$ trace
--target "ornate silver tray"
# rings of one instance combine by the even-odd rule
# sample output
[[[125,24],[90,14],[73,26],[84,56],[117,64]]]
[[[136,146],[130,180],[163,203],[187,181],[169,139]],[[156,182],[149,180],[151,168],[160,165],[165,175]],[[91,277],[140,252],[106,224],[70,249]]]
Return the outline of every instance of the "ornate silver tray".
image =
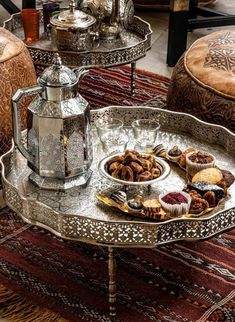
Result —
[[[52,41],[47,39],[46,35],[43,31],[43,24],[40,25],[40,33],[41,37],[39,41],[29,44],[31,45],[26,44],[28,49],[35,64],[51,65],[54,52],[59,52],[61,58],[63,63],[64,64],[71,67],[80,66],[94,66],[107,67],[126,64],[137,60],[146,55],[146,51],[151,48],[151,37],[152,31],[149,24],[141,19],[135,16],[132,24],[130,25],[128,30],[123,30],[123,31],[119,40],[108,43],[103,42],[98,39],[91,50],[78,52],[64,51],[59,51]],[[4,22],[4,27],[22,40],[24,39],[24,34],[20,12],[12,15],[10,19]],[[41,19],[43,14],[41,10]]]
[[[157,141],[170,148],[175,143],[184,149],[190,146],[195,146],[211,153],[215,156],[219,167],[235,172],[235,135],[223,127],[203,122],[188,114],[172,112],[160,109],[144,107],[108,107],[92,112],[92,130],[94,146],[94,161],[92,166],[93,174],[89,185],[85,188],[66,192],[42,190],[32,185],[28,179],[31,170],[27,166],[26,161],[13,146],[10,151],[1,157],[2,178],[6,203],[23,218],[26,222],[43,227],[62,237],[86,242],[119,247],[131,246],[140,247],[151,247],[161,244],[182,240],[190,240],[205,239],[235,226],[235,184],[230,187],[228,195],[223,203],[218,206],[211,212],[199,218],[181,218],[171,219],[164,222],[159,222],[132,217],[100,203],[96,198],[96,194],[102,191],[112,191],[122,188],[122,186],[111,182],[100,175],[97,167],[100,160],[105,157],[95,131],[94,122],[98,117],[103,118],[108,116],[122,118],[130,137],[129,149],[134,147],[134,142],[130,125],[134,118],[157,118],[161,125]],[[177,166],[171,165],[171,172],[168,178],[151,186],[151,190],[146,189],[144,193],[152,195],[171,190],[173,186],[177,189],[182,189],[184,182],[184,171]]]

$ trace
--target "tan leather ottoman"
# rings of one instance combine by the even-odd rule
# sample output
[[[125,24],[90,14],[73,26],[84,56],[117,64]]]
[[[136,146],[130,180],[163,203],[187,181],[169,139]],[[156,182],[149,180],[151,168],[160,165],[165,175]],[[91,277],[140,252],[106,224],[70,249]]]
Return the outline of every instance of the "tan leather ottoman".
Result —
[[[170,0],[133,0],[133,2],[135,6],[135,8],[151,9],[164,10],[169,10],[170,6]],[[200,6],[207,6],[212,4],[217,0],[200,0],[198,4]]]
[[[0,156],[9,149],[11,145],[12,133],[12,123],[11,100],[12,97],[18,88],[26,87],[36,83],[35,69],[28,51],[23,42],[8,31],[3,28],[0,28]],[[29,98],[22,102],[21,106],[22,110],[22,118],[25,127],[26,117],[26,110],[29,103]]]
[[[195,115],[201,119],[212,123],[216,123],[222,125],[235,132],[235,28],[211,33],[210,35],[198,39],[185,53],[179,60],[174,69],[167,97],[167,109],[184,112]]]

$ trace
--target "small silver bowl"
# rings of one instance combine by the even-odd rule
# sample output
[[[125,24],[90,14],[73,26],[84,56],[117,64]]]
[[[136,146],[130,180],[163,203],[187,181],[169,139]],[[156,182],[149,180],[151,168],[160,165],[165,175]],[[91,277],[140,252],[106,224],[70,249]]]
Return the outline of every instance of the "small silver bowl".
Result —
[[[122,184],[126,186],[149,186],[153,184],[166,178],[169,174],[171,169],[167,162],[166,162],[160,158],[156,157],[155,156],[156,161],[160,166],[162,169],[161,174],[160,176],[156,178],[151,180],[138,182],[121,180],[113,177],[108,173],[106,168],[107,162],[111,159],[116,156],[121,156],[124,154],[122,153],[118,153],[113,155],[106,157],[99,162],[98,168],[101,175],[110,180],[117,183]],[[147,155],[148,154],[140,153],[143,155]]]

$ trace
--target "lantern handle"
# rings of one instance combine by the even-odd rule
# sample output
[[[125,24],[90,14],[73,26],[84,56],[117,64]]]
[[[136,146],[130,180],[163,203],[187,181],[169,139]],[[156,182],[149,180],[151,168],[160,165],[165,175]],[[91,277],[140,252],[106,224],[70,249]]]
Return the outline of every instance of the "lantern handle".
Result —
[[[12,98],[12,105],[13,123],[14,141],[20,151],[23,155],[30,163],[34,163],[34,156],[30,154],[26,147],[24,146],[22,138],[22,133],[21,127],[22,129],[22,124],[21,115],[19,107],[20,101],[25,97],[38,94],[38,93],[42,92],[42,87],[38,85],[33,86],[20,89],[18,89]]]

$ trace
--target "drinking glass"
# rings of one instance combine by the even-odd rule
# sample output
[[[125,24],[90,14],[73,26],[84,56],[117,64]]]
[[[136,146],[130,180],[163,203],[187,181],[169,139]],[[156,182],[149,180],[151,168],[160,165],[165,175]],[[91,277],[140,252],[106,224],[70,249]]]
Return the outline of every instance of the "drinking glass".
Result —
[[[118,134],[115,134],[107,132],[108,133],[103,134],[100,138],[102,145],[103,149],[107,154],[120,153],[125,151],[127,147],[128,141],[129,143],[129,138],[126,134],[125,131],[121,130]]]
[[[31,42],[39,40],[39,10],[35,9],[24,9],[21,11],[21,15],[23,24],[25,39],[26,42]]]
[[[137,146],[143,147],[144,148],[149,147],[153,147],[156,140],[157,134],[160,127],[160,125],[157,121],[150,119],[140,119],[132,122],[132,127],[134,132],[134,136],[136,141]]]
[[[99,138],[101,138],[101,136],[107,133],[113,134],[111,135],[113,136],[117,136],[122,128],[123,128],[123,123],[120,119],[112,118],[107,118],[105,119],[98,119],[95,123],[95,124]]]
[[[95,124],[97,131],[99,137],[104,151],[109,154],[114,153],[123,152],[126,148],[129,138],[123,129],[123,123],[120,119],[112,118],[107,118],[105,119],[99,119]]]

